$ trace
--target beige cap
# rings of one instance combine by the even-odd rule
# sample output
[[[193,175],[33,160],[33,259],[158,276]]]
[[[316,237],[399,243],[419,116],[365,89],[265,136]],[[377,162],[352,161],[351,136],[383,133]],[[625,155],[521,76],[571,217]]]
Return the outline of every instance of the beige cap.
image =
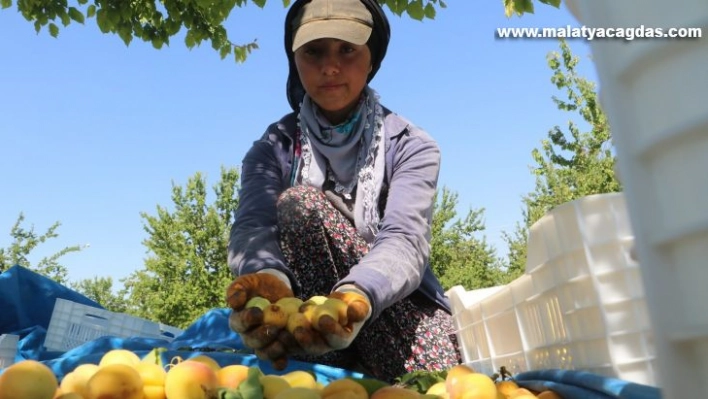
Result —
[[[303,6],[301,12],[293,19],[293,26],[294,34],[292,48],[293,53],[303,45],[311,41],[324,38],[333,38],[359,45],[366,44],[372,32],[373,20],[371,14],[363,3],[359,0],[312,0],[311,2]]]

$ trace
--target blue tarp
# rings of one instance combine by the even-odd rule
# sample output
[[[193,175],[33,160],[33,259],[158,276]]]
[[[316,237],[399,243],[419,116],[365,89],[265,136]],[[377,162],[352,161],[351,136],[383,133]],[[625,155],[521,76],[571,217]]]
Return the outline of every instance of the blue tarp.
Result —
[[[320,382],[324,383],[347,376],[364,377],[361,373],[317,364],[291,361],[284,371],[276,371],[266,362],[258,360],[242,342],[238,334],[231,331],[228,325],[229,309],[213,309],[197,320],[171,342],[167,340],[137,337],[129,338],[102,337],[65,352],[51,352],[44,350],[43,343],[52,313],[55,300],[60,298],[103,309],[98,303],[49,279],[20,266],[15,266],[0,274],[0,334],[15,334],[20,336],[16,361],[27,359],[39,360],[50,366],[60,378],[81,363],[96,363],[109,349],[120,348],[129,349],[142,356],[157,347],[167,348],[162,354],[163,362],[168,363],[176,356],[187,358],[204,351],[223,366],[229,364],[242,364],[259,367],[267,374],[288,372],[294,370],[306,370],[314,372]],[[568,399],[661,399],[660,391],[656,388],[575,370],[538,370],[518,374],[513,378],[520,386],[539,391],[551,389]]]
[[[322,365],[295,361],[289,361],[288,367],[282,371],[275,371],[269,363],[258,359],[242,342],[239,335],[230,330],[228,323],[229,309],[219,308],[210,310],[186,329],[183,333],[172,340],[136,337],[127,338],[107,337],[98,338],[65,352],[54,352],[45,350],[43,345],[56,299],[60,298],[102,309],[101,305],[74,291],[24,267],[15,266],[0,274],[0,334],[14,334],[20,337],[16,362],[25,359],[39,360],[51,367],[59,379],[81,363],[97,363],[103,354],[112,349],[119,348],[129,349],[142,357],[155,347],[167,349],[162,353],[163,362],[168,363],[175,357],[188,358],[200,353],[206,353],[222,365],[241,364],[260,367],[264,373],[282,373],[294,370],[306,370],[314,372],[320,382],[324,383],[347,376],[362,377],[361,373]]]

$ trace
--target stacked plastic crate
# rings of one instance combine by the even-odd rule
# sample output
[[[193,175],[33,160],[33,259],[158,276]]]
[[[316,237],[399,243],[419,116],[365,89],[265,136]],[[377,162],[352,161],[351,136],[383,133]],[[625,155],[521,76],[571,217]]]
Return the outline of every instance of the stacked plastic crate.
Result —
[[[16,356],[19,338],[19,335],[5,334],[0,335],[0,369],[7,367],[12,364],[13,364]]]
[[[136,337],[162,339],[169,342],[182,333],[180,329],[133,316],[109,311],[58,298],[55,304],[48,328],[44,344],[45,349],[49,351],[66,351],[94,339],[105,336],[111,336],[121,338]]]
[[[654,368],[655,357],[650,326],[638,264],[632,255],[634,242],[622,193],[612,193],[585,197],[554,208],[529,229],[526,274],[507,285],[484,291],[468,291],[456,286],[447,293],[451,299],[464,361],[481,371],[490,374],[504,367],[511,372],[556,368],[586,370],[598,374],[650,385],[658,385]]]

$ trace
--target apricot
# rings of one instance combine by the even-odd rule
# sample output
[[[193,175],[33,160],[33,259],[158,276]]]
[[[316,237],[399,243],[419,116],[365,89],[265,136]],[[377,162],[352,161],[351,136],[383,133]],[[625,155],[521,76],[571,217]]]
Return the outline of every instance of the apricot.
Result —
[[[560,395],[555,392],[550,390],[546,390],[539,393],[537,396],[538,399],[563,399]]]
[[[449,369],[447,372],[446,381],[445,379],[446,384],[447,392],[451,393],[455,391],[455,387],[460,377],[466,375],[470,374],[475,373],[475,370],[470,366],[463,364],[458,364]]]
[[[518,388],[508,393],[507,397],[511,399],[521,399],[536,398],[536,395],[527,389],[525,388]]]
[[[393,386],[387,386],[379,389],[374,392],[370,397],[370,399],[419,399],[421,395],[416,391],[409,389],[401,387]]]
[[[211,357],[208,356],[203,354],[200,354],[187,359],[188,360],[193,361],[200,362],[210,367],[215,373],[218,372],[221,367],[217,361]]]
[[[228,365],[219,369],[217,372],[218,382],[221,387],[232,388],[237,388],[240,384],[240,383],[246,379],[248,375],[249,367],[244,365],[236,364]]]
[[[140,376],[143,382],[143,390],[145,399],[165,399],[166,395],[164,385],[167,373],[163,367],[155,363],[141,362],[134,367]]]
[[[141,360],[139,356],[133,352],[129,350],[123,349],[112,349],[105,353],[99,361],[98,366],[101,367],[111,364],[122,364],[132,366],[139,364]]]
[[[505,396],[508,396],[513,392],[519,388],[518,384],[514,381],[510,380],[505,380],[496,383],[497,390]]]
[[[55,397],[55,399],[84,399],[84,397],[75,392],[68,392],[70,393],[59,394],[61,395]]]
[[[181,399],[205,399],[217,389],[219,384],[217,375],[212,368],[203,363],[189,360],[185,360],[171,367],[167,372],[165,383],[165,393],[168,398]]]
[[[101,366],[88,381],[87,386],[87,394],[85,399],[143,399],[143,382],[138,372],[131,365],[116,363]]]
[[[488,376],[482,373],[472,373],[470,374],[462,375],[457,379],[456,383],[451,390],[447,390],[451,399],[497,399],[498,392],[494,381]]]
[[[301,387],[311,389],[317,389],[317,382],[313,374],[305,371],[300,370],[296,370],[282,375],[282,378],[286,380],[291,387]]]
[[[0,399],[53,399],[59,388],[59,384],[56,377],[50,368],[43,363],[33,360],[23,360],[7,367],[0,376]]]
[[[426,390],[426,395],[432,395],[437,396],[441,398],[448,398],[449,396],[448,392],[447,391],[447,385],[445,381],[441,381],[436,383],[429,387],[427,391]]]
[[[368,399],[369,395],[365,388],[360,384],[350,379],[339,379],[331,382],[322,388],[321,395],[323,399]]]
[[[263,388],[263,395],[264,399],[273,399],[282,391],[291,388],[288,382],[280,376],[276,375],[264,375],[259,378],[259,382],[260,382]]]
[[[62,379],[60,383],[60,388],[63,394],[76,393],[83,397],[87,397],[87,384],[89,380],[99,368],[97,364],[86,363],[78,366],[72,371],[66,374]]]
[[[321,399],[321,396],[318,390],[302,387],[290,387],[292,388],[285,389],[278,393],[273,399]]]

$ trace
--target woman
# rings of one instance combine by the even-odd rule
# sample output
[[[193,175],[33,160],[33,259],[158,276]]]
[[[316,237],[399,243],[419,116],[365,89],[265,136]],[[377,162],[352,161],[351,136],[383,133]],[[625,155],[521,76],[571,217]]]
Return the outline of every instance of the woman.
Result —
[[[269,127],[260,140],[256,141],[243,160],[240,201],[231,233],[228,264],[237,277],[227,290],[228,303],[234,310],[232,327],[255,347],[260,357],[277,361],[289,356],[344,368],[363,366],[364,371],[387,382],[414,370],[443,370],[460,363],[449,305],[440,284],[429,267],[432,212],[441,156],[436,142],[425,132],[381,105],[377,93],[367,85],[377,72],[386,53],[390,35],[388,20],[376,0],[297,0],[291,7],[285,20],[285,48],[290,68],[286,94],[293,111]],[[365,309],[349,328],[331,335],[322,330],[314,343],[282,335],[283,331],[257,332],[253,325],[244,326],[241,318],[246,301],[254,296],[266,296],[272,301],[293,294],[303,299],[322,294],[342,298],[346,293]]]

